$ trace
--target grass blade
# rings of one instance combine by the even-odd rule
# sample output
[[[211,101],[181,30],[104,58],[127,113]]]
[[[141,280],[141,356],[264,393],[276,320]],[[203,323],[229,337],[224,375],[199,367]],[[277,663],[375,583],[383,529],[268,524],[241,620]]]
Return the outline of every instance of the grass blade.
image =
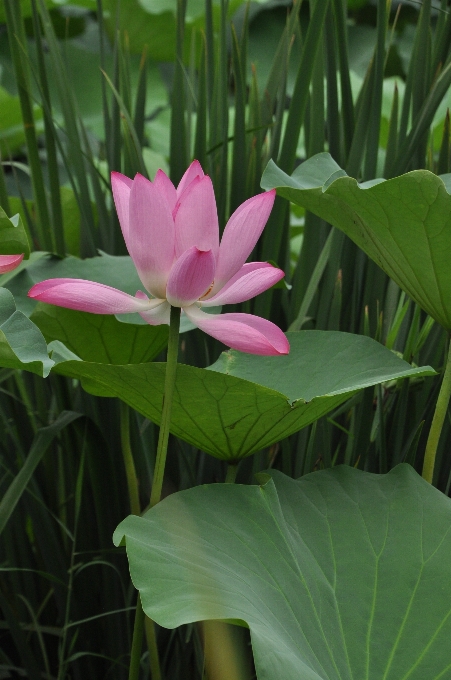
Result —
[[[187,0],[177,0],[177,23],[176,56],[172,89],[170,152],[170,171],[171,179],[175,185],[177,185],[186,169],[188,162],[186,155],[185,88],[185,78],[183,64],[183,53],[184,37],[185,19]]]
[[[45,453],[48,447],[55,437],[62,429],[81,416],[79,413],[69,411],[62,413],[59,417],[52,425],[38,430],[32,446],[24,464],[4,495],[0,503],[0,534],[2,532],[21,497],[35,469]]]
[[[21,12],[21,5],[13,0],[5,0],[4,4],[6,15],[10,47],[18,90],[27,147],[28,160],[30,167],[30,173],[33,190],[33,196],[36,212],[36,231],[37,245],[42,249],[51,251],[53,246],[50,227],[50,220],[42,171],[37,142],[32,102],[25,32]]]

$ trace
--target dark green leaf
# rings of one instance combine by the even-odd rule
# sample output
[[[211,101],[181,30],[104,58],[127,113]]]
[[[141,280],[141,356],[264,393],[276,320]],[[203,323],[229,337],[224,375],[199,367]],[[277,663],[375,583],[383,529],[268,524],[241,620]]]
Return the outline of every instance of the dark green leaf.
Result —
[[[58,340],[83,360],[111,364],[132,364],[150,362],[163,350],[167,343],[168,333],[168,325],[157,326],[129,324],[122,323],[113,316],[79,312],[41,303],[37,306],[30,319],[36,324],[43,334],[47,342]]]
[[[209,370],[178,364],[171,429],[174,434],[216,457],[228,460],[240,459],[276,442],[308,425],[339,405],[359,389],[392,379],[418,375],[430,375],[435,372],[429,367],[413,368],[370,338],[337,332],[305,331],[287,334],[291,344],[290,354],[282,357],[261,357],[232,351],[224,354]],[[165,364],[156,363],[125,366],[116,366],[78,361],[66,361],[57,364],[55,371],[74,378],[79,378],[87,391],[100,396],[116,396],[156,423],[160,422],[164,386]]]
[[[417,170],[387,181],[380,179],[359,185],[356,180],[346,176],[328,154],[318,154],[304,163],[289,177],[270,160],[262,179],[262,186],[266,189],[276,187],[280,195],[308,209],[342,230],[363,250],[424,310],[449,331],[451,327],[451,278],[449,274],[449,260],[451,252],[451,231],[448,226],[451,210],[451,198],[442,179],[425,170]]]

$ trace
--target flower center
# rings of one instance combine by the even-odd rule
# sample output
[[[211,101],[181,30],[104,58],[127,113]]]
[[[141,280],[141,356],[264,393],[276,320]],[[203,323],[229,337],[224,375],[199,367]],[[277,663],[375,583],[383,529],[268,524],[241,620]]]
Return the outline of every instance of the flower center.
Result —
[[[214,279],[213,281],[207,290],[199,299],[200,300],[204,299],[211,291],[213,289],[214,283]]]

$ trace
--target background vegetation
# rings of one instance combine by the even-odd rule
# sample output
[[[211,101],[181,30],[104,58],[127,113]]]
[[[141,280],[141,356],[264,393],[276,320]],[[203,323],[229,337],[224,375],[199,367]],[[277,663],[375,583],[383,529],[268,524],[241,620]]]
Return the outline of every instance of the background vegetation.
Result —
[[[448,0],[415,2],[321,0],[257,3],[148,0],[86,0],[75,3],[6,0],[0,10],[0,147],[1,153],[0,204],[9,216],[19,212],[34,248],[29,262],[0,280],[14,294],[18,308],[38,325],[47,341],[58,340],[87,360],[121,363],[147,361],[165,348],[164,332],[150,356],[127,357],[108,340],[119,326],[93,329],[85,315],[46,314],[27,301],[26,293],[43,262],[61,266],[60,257],[89,258],[87,266],[97,267],[99,251],[115,257],[126,253],[111,198],[108,172],[143,173],[151,178],[160,166],[177,182],[194,156],[214,180],[221,227],[240,202],[260,191],[260,177],[270,157],[288,174],[304,159],[326,149],[348,174],[363,181],[423,167],[439,174],[450,173],[451,8]],[[141,508],[148,504],[158,427],[116,400],[89,396],[75,380],[5,368],[0,370],[0,488],[3,495],[31,455],[43,458],[8,516],[0,518],[0,677],[57,678],[126,678],[136,596],[130,583],[125,553],[112,547],[111,532],[131,510],[123,459],[131,449],[138,478]],[[443,369],[447,334],[406,297],[404,293],[341,232],[332,239],[330,225],[279,198],[253,259],[274,261],[287,272],[286,283],[242,306],[288,329],[338,330],[371,336],[413,363]],[[440,376],[402,381],[364,390],[315,424],[240,463],[237,481],[252,485],[255,473],[273,466],[293,477],[341,463],[382,474],[403,460],[421,470],[424,448],[440,383]],[[201,628],[191,625],[174,631],[156,630],[164,678],[172,680],[204,677],[204,661]],[[170,442],[165,493],[225,478],[225,464],[173,437]],[[179,361],[201,367],[214,363],[223,347],[196,329],[183,333]],[[450,424],[448,417],[439,448],[435,485],[448,495],[451,483]],[[71,345],[71,323],[87,329],[83,347]],[[146,651],[142,661],[142,678],[152,677]],[[245,662],[252,678],[251,655]]]

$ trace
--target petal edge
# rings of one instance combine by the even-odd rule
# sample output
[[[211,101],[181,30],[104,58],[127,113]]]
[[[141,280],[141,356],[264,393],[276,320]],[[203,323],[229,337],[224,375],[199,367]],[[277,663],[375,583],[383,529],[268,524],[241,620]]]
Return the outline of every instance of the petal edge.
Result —
[[[74,310],[100,314],[117,314],[146,311],[161,303],[161,300],[143,300],[106,285],[81,279],[49,279],[34,285],[28,293],[28,297],[43,302]]]
[[[288,354],[290,349],[288,340],[284,334],[275,324],[260,317],[248,314],[234,313],[212,315],[201,311],[196,304],[184,309],[187,317],[198,327],[205,332],[231,348],[247,353],[268,356],[277,356],[283,354]]]

